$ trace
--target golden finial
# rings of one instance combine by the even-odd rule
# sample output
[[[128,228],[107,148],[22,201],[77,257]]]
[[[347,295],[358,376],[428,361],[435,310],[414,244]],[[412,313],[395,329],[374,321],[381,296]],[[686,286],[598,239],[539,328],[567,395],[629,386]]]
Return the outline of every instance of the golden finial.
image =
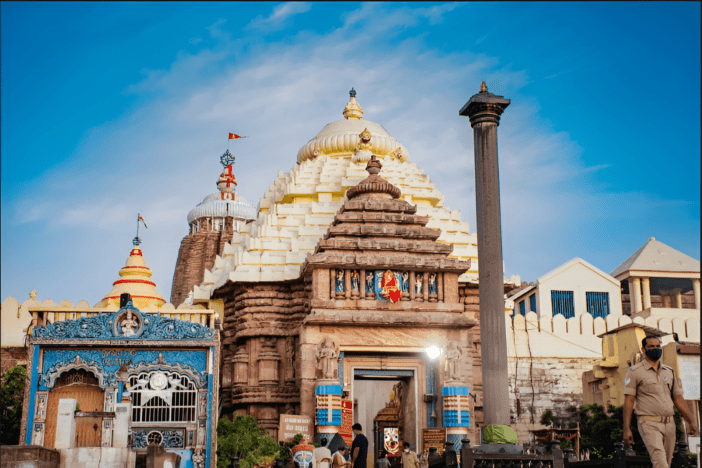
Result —
[[[487,87],[484,80],[483,80],[480,87],[480,92],[487,92]]]
[[[343,114],[346,119],[361,119],[363,115],[363,111],[361,106],[356,102],[356,91],[352,88],[350,92],[350,99],[345,108]]]

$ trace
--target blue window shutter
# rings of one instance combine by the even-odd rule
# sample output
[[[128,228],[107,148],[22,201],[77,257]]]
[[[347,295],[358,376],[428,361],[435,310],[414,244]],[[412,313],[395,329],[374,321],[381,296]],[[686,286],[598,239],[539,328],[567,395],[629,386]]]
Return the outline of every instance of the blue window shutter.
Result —
[[[594,317],[600,317],[604,318],[610,313],[609,298],[609,294],[606,292],[586,292],[586,301],[587,311]]]
[[[525,301],[521,301],[519,304],[520,313],[521,315],[525,315],[526,312],[525,307]]]
[[[554,317],[557,314],[562,314],[566,319],[574,317],[574,295],[573,291],[565,291],[551,290],[552,312]]]
[[[537,313],[536,301],[536,297],[535,294],[532,294],[529,299],[530,303],[530,308],[532,312]]]

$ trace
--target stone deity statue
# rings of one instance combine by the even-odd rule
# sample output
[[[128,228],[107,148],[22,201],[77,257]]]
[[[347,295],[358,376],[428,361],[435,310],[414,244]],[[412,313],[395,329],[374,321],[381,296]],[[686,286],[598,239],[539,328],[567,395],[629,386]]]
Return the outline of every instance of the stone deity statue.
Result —
[[[409,292],[409,272],[405,271],[403,272],[402,273],[402,282],[401,286],[402,292]]]
[[[437,277],[436,273],[433,272],[429,274],[429,283],[428,287],[430,295],[431,294],[437,294]]]
[[[460,369],[459,365],[461,356],[461,352],[456,342],[451,340],[448,345],[446,353],[446,357],[445,366],[446,376],[447,380],[460,380]]]
[[[422,276],[421,273],[416,275],[415,284],[415,294],[421,294],[423,293],[422,289],[422,285],[423,275]]]
[[[334,371],[337,367],[338,355],[335,343],[329,338],[325,338],[318,346],[317,350],[318,366],[322,371],[322,379],[334,379]]]
[[[128,308],[126,317],[121,321],[120,325],[124,336],[134,336],[138,327],[138,321],[134,320],[132,312]]]
[[[336,278],[335,289],[336,292],[343,292],[345,291],[344,282],[344,270],[339,269],[336,274]]]
[[[372,293],[373,291],[373,272],[369,270],[366,274],[366,293]]]
[[[352,291],[358,291],[359,289],[360,281],[360,277],[358,271],[354,270],[351,275],[351,285]]]

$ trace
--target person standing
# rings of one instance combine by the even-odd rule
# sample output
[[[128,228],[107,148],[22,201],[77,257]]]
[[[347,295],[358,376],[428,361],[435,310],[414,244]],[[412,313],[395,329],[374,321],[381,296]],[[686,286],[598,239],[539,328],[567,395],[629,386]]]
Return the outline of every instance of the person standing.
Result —
[[[410,444],[407,442],[403,442],[403,451],[401,457],[401,468],[419,468],[419,462],[417,456],[415,452],[410,450]]]
[[[333,462],[333,468],[351,468],[351,462],[346,461],[345,456],[346,458],[346,452],[347,446],[341,446],[334,454],[332,458]]]
[[[331,455],[331,451],[326,447],[327,443],[327,439],[323,437],[320,441],[320,446],[315,449],[313,453],[314,455],[314,464],[315,468],[329,468],[329,465],[332,461]]]
[[[361,424],[357,423],[352,426],[353,433],[355,434],[351,449],[352,453],[352,464],[353,468],[366,468],[367,459],[368,441],[363,433]]]
[[[624,428],[623,433],[624,445],[629,448],[633,443],[633,435],[631,429],[631,417],[635,405],[639,431],[649,454],[654,468],[669,468],[672,460],[675,442],[674,406],[678,409],[688,423],[688,433],[695,436],[698,432],[697,424],[688,410],[679,379],[672,368],[661,363],[662,351],[660,340],[655,337],[645,337],[642,341],[642,352],[645,359],[631,367],[625,376],[625,395],[623,421]]]

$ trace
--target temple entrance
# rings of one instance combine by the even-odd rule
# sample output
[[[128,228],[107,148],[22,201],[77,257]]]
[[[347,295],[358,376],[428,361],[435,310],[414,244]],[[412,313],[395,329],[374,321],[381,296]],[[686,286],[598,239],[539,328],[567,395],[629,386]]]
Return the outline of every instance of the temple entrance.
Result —
[[[416,445],[417,407],[414,370],[371,370],[355,369],[353,394],[354,400],[354,419],[361,424],[369,443],[367,463],[368,468],[374,467],[380,451],[385,450],[389,452],[388,459],[393,467],[400,465],[399,457],[403,440]]]
[[[98,379],[91,373],[82,369],[77,369],[66,372],[57,379],[53,388],[49,393],[47,405],[47,413],[44,446],[50,448],[54,448],[57,428],[58,405],[61,399],[76,399],[80,410],[85,412],[102,411],[104,403],[104,392],[98,385]],[[81,417],[76,419],[76,447],[97,447],[101,446],[102,426],[102,418]]]

